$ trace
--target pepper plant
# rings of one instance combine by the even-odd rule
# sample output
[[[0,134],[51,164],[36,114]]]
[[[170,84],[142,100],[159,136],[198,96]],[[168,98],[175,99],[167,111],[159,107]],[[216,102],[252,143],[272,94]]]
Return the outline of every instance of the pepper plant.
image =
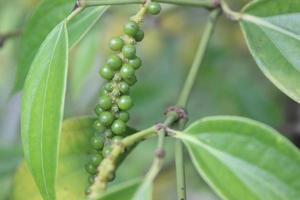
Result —
[[[16,90],[23,89],[21,126],[24,155],[30,173],[26,172],[26,167],[22,164],[17,173],[12,199],[43,199],[47,200],[62,199],[88,199],[92,200],[117,199],[132,199],[137,200],[152,199],[153,182],[162,168],[166,152],[164,146],[167,137],[176,140],[175,147],[177,194],[179,200],[187,199],[185,172],[185,149],[199,174],[222,199],[233,200],[300,200],[300,153],[296,147],[275,130],[257,121],[235,116],[219,116],[204,118],[188,124],[188,112],[195,112],[186,109],[200,67],[219,17],[223,15],[233,22],[239,22],[250,51],[258,66],[268,79],[285,94],[300,103],[300,23],[300,2],[296,0],[254,0],[238,12],[232,10],[228,5],[226,0],[79,0],[75,2],[71,0],[45,0],[29,20],[23,36],[20,62],[22,67],[17,78]],[[164,121],[154,124],[143,130],[137,130],[133,127],[129,127],[127,123],[130,118],[130,108],[135,105],[130,93],[139,79],[135,73],[142,65],[142,58],[138,56],[136,45],[143,45],[144,31],[142,30],[144,17],[157,17],[163,9],[160,4],[172,4],[180,6],[189,6],[209,10],[209,16],[194,60],[178,98],[174,105],[166,109]],[[99,93],[99,100],[95,108],[95,115],[62,121],[66,89],[69,50],[81,39],[88,34],[89,30],[111,5],[140,4],[139,10],[124,23],[123,32],[113,37],[107,46],[111,52],[98,74],[107,81]],[[107,184],[115,179],[116,171],[134,148],[145,140],[156,137],[157,145],[152,164],[144,177],[111,187]],[[32,196],[21,196],[28,183],[22,178],[33,177],[37,189],[30,189]],[[38,30],[42,23],[48,23],[46,29],[32,34],[34,30]],[[60,15],[52,14],[51,10],[59,10]],[[70,6],[75,6],[70,14]]]

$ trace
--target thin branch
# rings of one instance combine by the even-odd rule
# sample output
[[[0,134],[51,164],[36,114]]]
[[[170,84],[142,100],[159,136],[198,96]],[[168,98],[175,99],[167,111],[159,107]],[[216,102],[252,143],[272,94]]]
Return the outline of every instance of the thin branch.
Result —
[[[206,26],[201,40],[193,63],[185,83],[177,103],[177,106],[185,108],[189,99],[190,95],[196,79],[197,78],[199,69],[202,62],[208,46],[208,43],[212,35],[217,19],[221,12],[220,8],[212,11],[209,17],[208,22]]]
[[[220,0],[152,0],[154,1],[162,3],[180,5],[193,6],[211,8],[215,8],[219,6]],[[89,6],[93,6],[112,5],[117,5],[136,4],[144,4],[146,0],[79,0],[79,1],[81,5]]]
[[[187,104],[193,87],[197,77],[198,73],[200,67],[207,49],[209,41],[212,36],[218,17],[222,11],[219,9],[215,9],[210,13],[209,18],[202,37],[193,63],[181,93],[178,101],[177,106],[181,107],[185,109]],[[183,145],[181,141],[176,141],[175,148],[175,161],[176,167],[177,189],[177,193],[178,199],[182,200],[186,200],[186,194],[185,173],[184,160],[183,149]],[[181,121],[179,129],[183,130],[187,121],[183,119]]]

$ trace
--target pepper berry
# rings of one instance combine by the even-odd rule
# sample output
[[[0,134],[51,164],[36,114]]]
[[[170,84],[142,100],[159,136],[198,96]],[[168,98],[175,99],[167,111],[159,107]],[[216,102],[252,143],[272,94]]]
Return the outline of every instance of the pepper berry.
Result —
[[[112,39],[111,39],[109,43],[109,46],[111,50],[116,51],[121,51],[125,43],[120,37],[116,37]]]
[[[126,58],[131,59],[135,58],[136,54],[136,47],[134,45],[130,44],[126,44],[126,46],[125,44],[122,50],[123,56]]]
[[[139,30],[139,26],[136,22],[132,21],[130,21],[126,23],[123,28],[124,33],[129,36],[134,37],[137,33]]]
[[[112,132],[116,134],[117,135],[121,135],[126,132],[126,124],[121,120],[118,119],[114,121],[111,128]]]
[[[148,6],[147,8],[147,12],[152,15],[158,15],[161,11],[161,5],[159,3],[155,2],[151,2]]]
[[[111,55],[108,59],[107,61],[107,65],[111,68],[109,69],[115,70],[119,70],[121,68],[122,64],[122,60],[119,56],[115,55]]]

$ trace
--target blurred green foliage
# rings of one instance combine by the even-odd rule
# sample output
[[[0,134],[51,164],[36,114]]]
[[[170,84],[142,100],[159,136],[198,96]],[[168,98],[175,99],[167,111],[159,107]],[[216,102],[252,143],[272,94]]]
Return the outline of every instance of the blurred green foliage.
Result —
[[[251,57],[242,38],[241,32],[237,24],[231,23],[223,16],[219,22],[198,77],[189,105],[190,122],[204,116],[225,114],[246,116],[266,123],[274,127],[280,127],[283,119],[283,96],[262,74]],[[156,18],[146,19],[143,26],[146,34],[145,41],[139,45],[139,53],[145,62],[138,74],[139,83],[132,89],[135,106],[132,111],[130,125],[140,129],[147,127],[162,120],[165,109],[175,103],[178,95],[194,56],[207,15],[207,11],[188,7],[166,6],[162,15]],[[65,118],[88,114],[92,114],[94,106],[97,100],[99,89],[103,82],[98,75],[98,70],[105,61],[108,51],[107,44],[110,38],[121,33],[122,25],[136,10],[137,6],[116,6],[111,8],[81,43],[76,46],[70,53],[70,64]],[[6,42],[0,51],[0,140],[2,144],[0,150],[0,186],[1,184],[0,199],[5,199],[4,195],[8,194],[10,179],[21,156],[20,149],[19,117],[18,113],[19,103],[12,103],[16,97],[11,96],[17,67],[16,61],[18,53],[19,38],[15,38]],[[0,35],[23,28],[26,19],[38,4],[38,0],[0,0]],[[138,146],[125,162],[118,172],[116,182],[143,175],[151,162],[156,141],[150,140]],[[168,151],[168,158],[164,169],[156,183],[155,192],[165,199],[174,199],[175,192],[174,167],[169,167],[173,162],[173,141],[169,138],[167,147]],[[187,170],[189,197],[193,199],[213,200],[217,198],[203,181],[194,178],[198,176],[188,161]],[[243,0],[232,1],[232,6],[238,9],[249,1]],[[16,112],[15,116],[10,114]]]

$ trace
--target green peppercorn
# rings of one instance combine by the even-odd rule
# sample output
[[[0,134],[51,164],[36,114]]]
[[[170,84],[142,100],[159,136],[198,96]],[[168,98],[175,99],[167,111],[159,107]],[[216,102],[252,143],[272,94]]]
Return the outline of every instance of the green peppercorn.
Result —
[[[107,92],[111,92],[113,89],[113,85],[110,81],[109,83],[105,84],[104,88]]]
[[[129,64],[128,65],[127,63],[123,65],[120,71],[120,74],[123,79],[127,79],[133,77],[135,75],[135,71],[133,67]]]
[[[111,97],[108,96],[108,95],[104,95],[99,98],[99,102],[98,102],[100,107],[105,110],[106,110],[110,109],[112,105],[112,101]]]
[[[126,124],[121,120],[118,119],[114,121],[111,128],[112,132],[116,134],[117,135],[121,135],[125,133],[126,131]]]
[[[129,64],[135,69],[139,69],[140,68],[142,64],[142,60],[138,57],[134,57],[136,58],[129,60]]]
[[[119,136],[114,136],[112,139],[113,143],[117,143],[122,141],[123,137]]]
[[[91,194],[91,190],[90,187],[87,187],[85,191],[85,195],[87,195]]]
[[[95,176],[94,175],[90,175],[88,179],[89,184],[92,184],[90,185],[94,184],[95,180]]]
[[[125,79],[124,80],[125,82],[131,86],[133,86],[137,81],[137,80],[136,76],[132,76],[132,77]]]
[[[91,143],[94,149],[95,148],[97,150],[101,150],[103,148],[104,144],[104,139],[100,136],[95,136],[91,139]]]
[[[139,30],[139,26],[136,22],[132,21],[130,21],[124,25],[123,29],[124,33],[128,35],[129,36],[134,37],[137,33]]]
[[[93,175],[96,174],[97,174],[97,167],[90,163],[89,163],[87,164],[86,164],[85,168],[88,173]]]
[[[113,134],[111,130],[110,129],[106,129],[108,130],[105,130],[104,135],[108,138],[112,138],[113,136]]]
[[[125,96],[121,96],[119,100],[117,102],[118,105],[121,110],[126,110],[130,109],[133,105],[133,103],[131,97],[126,95],[127,96],[123,95]]]
[[[96,132],[101,132],[105,130],[105,128],[100,121],[96,120],[94,123],[93,128],[94,126],[94,130],[98,131]]]
[[[119,83],[118,87],[121,93],[122,92],[124,94],[128,94],[130,89],[130,87],[126,82],[123,82]]]
[[[126,58],[131,59],[135,58],[136,54],[136,48],[135,46],[131,44],[127,44],[126,46],[125,44],[122,50],[123,56]]]
[[[107,64],[105,65],[100,69],[99,73],[101,76],[103,78],[107,80],[111,80],[114,76],[114,72],[110,69],[108,65]]]
[[[119,56],[115,55],[111,55],[111,57],[110,55],[107,61],[107,65],[111,68],[109,69],[115,70],[119,70],[121,68],[122,64],[122,60]]]
[[[122,38],[118,37],[114,37],[116,38],[111,39],[109,45],[110,49],[114,51],[121,51],[125,43]]]
[[[161,7],[159,3],[155,2],[151,2],[148,6],[147,8],[147,12],[150,14],[155,15],[159,14],[161,11]]]
[[[91,158],[91,162],[94,166],[98,166],[102,161],[103,159],[102,155],[98,154],[94,154]]]
[[[140,30],[139,30],[134,37],[135,41],[137,42],[141,42],[144,38],[144,31]]]
[[[109,144],[110,145],[105,145],[105,146],[102,152],[103,156],[106,157],[111,153],[112,149],[111,145]]]
[[[124,111],[120,112],[118,115],[118,119],[119,119],[126,123],[127,122],[129,121],[130,116],[128,112]]]
[[[111,125],[114,119],[114,117],[112,113],[106,111],[106,112],[101,113],[99,117],[99,120],[101,123],[102,124],[105,126],[107,126]]]
[[[104,111],[100,106],[98,103],[95,108],[95,112],[97,116],[98,114],[98,116]]]

